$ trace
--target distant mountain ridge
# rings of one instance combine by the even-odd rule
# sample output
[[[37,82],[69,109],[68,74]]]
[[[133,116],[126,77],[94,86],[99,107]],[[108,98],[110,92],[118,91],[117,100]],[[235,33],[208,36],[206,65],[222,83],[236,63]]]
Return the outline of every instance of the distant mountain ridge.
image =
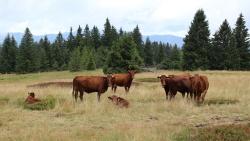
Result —
[[[178,47],[182,47],[183,43],[183,38],[178,36],[170,35],[143,35],[143,41],[145,41],[148,36],[149,38],[152,42],[155,41],[160,42],[173,44],[177,44]],[[10,33],[11,36],[12,34],[15,38],[18,44],[20,43],[23,35],[23,33],[17,32],[13,33]],[[56,38],[57,34],[47,34],[47,36],[50,42],[54,42],[54,41]],[[34,41],[35,41],[39,42],[38,41],[46,35],[33,35]],[[1,44],[6,36],[6,34],[0,34],[0,42]],[[64,32],[63,34],[62,32],[64,39],[67,39],[69,33],[68,32]]]

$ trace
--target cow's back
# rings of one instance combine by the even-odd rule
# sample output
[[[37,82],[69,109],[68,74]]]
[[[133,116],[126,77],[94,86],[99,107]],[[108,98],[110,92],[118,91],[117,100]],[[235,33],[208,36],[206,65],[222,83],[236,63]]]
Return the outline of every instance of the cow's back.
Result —
[[[82,90],[83,90],[88,93],[95,92],[105,92],[108,88],[108,83],[106,79],[104,78],[106,77],[94,76],[89,76],[91,77],[86,77],[82,79],[79,79],[77,80]]]
[[[129,74],[125,73],[127,74],[116,74],[112,75],[115,77],[115,84],[119,86],[123,86],[127,85],[127,82],[128,84],[130,79]]]

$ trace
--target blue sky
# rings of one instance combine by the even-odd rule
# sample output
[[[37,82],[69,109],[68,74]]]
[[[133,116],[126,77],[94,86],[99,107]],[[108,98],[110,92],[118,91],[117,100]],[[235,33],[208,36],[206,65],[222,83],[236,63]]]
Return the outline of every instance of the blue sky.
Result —
[[[209,22],[210,29],[212,34],[217,30],[219,26],[226,17],[233,28],[235,23],[235,22],[240,13],[242,12],[247,22],[247,27],[250,28],[250,7],[249,9],[250,1],[248,0],[0,0],[0,34],[5,34],[8,32],[24,32],[25,27],[29,27],[34,35],[39,35],[62,32],[68,32],[71,25],[75,31],[79,25],[84,26],[87,24],[91,27],[95,25],[102,29],[106,18],[108,17],[113,25],[117,28],[121,27],[126,30],[131,30],[138,24],[141,30],[144,35],[157,34],[169,34],[181,36],[185,36],[195,13],[198,9],[203,8]]]

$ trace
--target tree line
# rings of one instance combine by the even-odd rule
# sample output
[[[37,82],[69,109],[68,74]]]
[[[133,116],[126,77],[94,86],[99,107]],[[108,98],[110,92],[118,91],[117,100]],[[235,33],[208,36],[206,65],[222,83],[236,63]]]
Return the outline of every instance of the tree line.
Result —
[[[168,43],[156,42],[152,42],[148,37],[144,43],[138,24],[131,32],[123,31],[122,27],[118,30],[110,23],[109,19],[106,19],[102,33],[99,30],[95,25],[91,30],[87,24],[83,30],[80,25],[74,35],[72,27],[66,39],[64,39],[63,35],[59,32],[54,42],[51,43],[45,35],[39,42],[34,42],[33,35],[27,27],[23,36],[20,45],[17,45],[14,37],[8,34],[0,48],[0,73],[26,73],[35,72],[68,70],[72,71],[89,70],[93,70],[97,68],[102,68],[105,73],[124,72],[130,69],[140,69],[146,67],[155,67],[159,69],[195,70],[199,69],[204,70],[250,70],[250,49],[248,29],[246,27],[246,23],[241,13],[237,20],[233,30],[226,19],[211,38],[210,35],[209,25],[203,10],[199,9],[196,13],[187,34],[184,39],[184,44],[182,48]]]
[[[178,45],[165,44],[161,42],[151,42],[148,37],[144,44],[142,35],[138,26],[135,27],[132,32],[127,32],[120,28],[119,31],[106,19],[102,35],[95,25],[91,30],[87,24],[83,30],[81,26],[78,27],[75,36],[71,27],[67,38],[64,40],[62,33],[59,32],[54,42],[51,43],[46,35],[39,42],[35,42],[29,28],[26,28],[20,44],[18,46],[14,37],[8,34],[0,48],[0,73],[25,73],[49,71],[53,71],[68,70],[72,71],[91,70],[102,68],[105,73],[118,72],[123,72],[129,69],[139,69],[142,67],[151,67],[158,66],[161,68],[170,68],[173,66],[164,66],[163,62],[164,60],[173,61],[170,59],[181,61],[181,50],[176,46]],[[171,56],[176,55],[175,58]]]

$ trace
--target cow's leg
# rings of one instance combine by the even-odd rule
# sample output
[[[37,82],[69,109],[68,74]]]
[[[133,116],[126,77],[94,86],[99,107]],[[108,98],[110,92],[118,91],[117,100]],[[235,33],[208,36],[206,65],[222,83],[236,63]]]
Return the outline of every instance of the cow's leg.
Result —
[[[126,95],[128,92],[128,87],[126,86],[124,87],[125,89]]]
[[[83,101],[83,96],[84,92],[82,91],[80,91],[80,100]]]
[[[98,102],[100,102],[100,99],[101,93],[98,92],[97,95]]]
[[[185,92],[183,92],[181,93],[183,98],[185,98]]]
[[[74,96],[75,98],[75,102],[77,102],[78,94],[78,90],[75,90]]]
[[[115,84],[114,89],[114,93],[116,93],[117,86]]]

